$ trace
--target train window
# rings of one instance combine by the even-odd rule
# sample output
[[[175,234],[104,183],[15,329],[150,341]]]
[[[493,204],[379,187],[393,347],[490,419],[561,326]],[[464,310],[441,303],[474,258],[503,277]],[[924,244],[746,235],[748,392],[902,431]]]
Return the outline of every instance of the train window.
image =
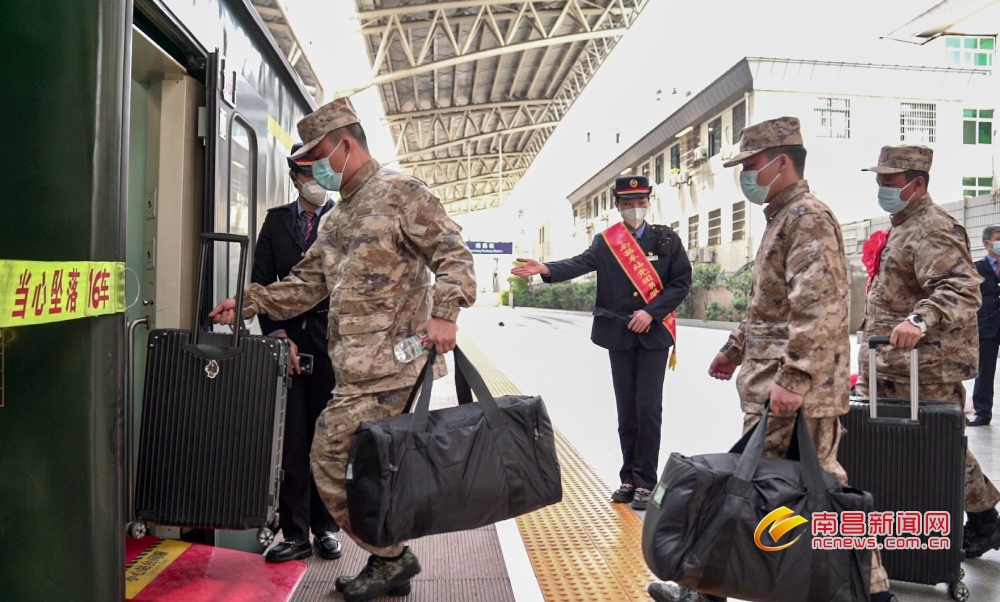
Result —
[[[238,114],[233,118],[229,135],[228,197],[226,201],[225,227],[228,233],[248,236],[250,240],[248,263],[252,255],[256,232],[256,189],[258,148],[255,130]],[[217,245],[218,252],[225,253],[224,267],[225,275],[220,274],[220,288],[225,288],[227,297],[235,295],[238,285],[239,251],[238,246],[221,243],[221,248]],[[249,283],[249,266],[242,287]]]

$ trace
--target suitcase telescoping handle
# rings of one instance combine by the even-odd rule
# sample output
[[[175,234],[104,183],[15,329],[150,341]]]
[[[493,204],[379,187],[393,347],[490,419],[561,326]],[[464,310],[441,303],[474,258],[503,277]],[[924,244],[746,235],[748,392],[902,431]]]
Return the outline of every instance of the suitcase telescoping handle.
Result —
[[[890,336],[873,336],[868,338],[869,355],[869,376],[870,418],[878,418],[877,409],[877,399],[876,350],[879,346],[889,345]],[[911,420],[918,421],[919,393],[919,372],[918,351],[915,347],[910,353],[910,388]]]
[[[206,233],[201,233],[201,243],[199,269],[199,281],[193,316],[195,322],[192,334],[192,345],[197,347],[202,336],[202,309],[206,291],[206,282],[211,266],[209,266],[209,249],[214,242],[236,243],[240,245],[240,256],[238,270],[236,298],[236,307],[237,319],[233,327],[232,342],[231,347],[238,348],[241,333],[244,280],[246,272],[249,241],[247,236],[222,233]]]

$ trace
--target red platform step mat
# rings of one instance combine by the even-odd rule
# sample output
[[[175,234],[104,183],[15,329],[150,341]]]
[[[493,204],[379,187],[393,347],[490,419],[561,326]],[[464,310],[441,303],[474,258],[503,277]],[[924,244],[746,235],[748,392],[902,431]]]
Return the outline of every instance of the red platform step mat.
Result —
[[[138,602],[289,602],[307,570],[307,565],[299,560],[278,564],[269,563],[260,555],[199,544],[188,544],[149,537],[140,540],[126,539],[126,586],[132,595],[126,599]]]

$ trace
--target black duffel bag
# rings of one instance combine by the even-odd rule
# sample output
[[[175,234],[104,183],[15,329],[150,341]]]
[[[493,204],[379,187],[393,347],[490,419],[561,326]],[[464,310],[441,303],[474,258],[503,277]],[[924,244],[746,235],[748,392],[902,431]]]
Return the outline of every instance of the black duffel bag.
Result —
[[[542,399],[537,396],[503,396],[494,400],[482,378],[459,348],[454,349],[455,364],[478,397],[478,402],[429,411],[435,354],[433,348],[403,414],[375,423],[362,422],[355,434],[349,455],[346,484],[351,527],[354,534],[372,546],[385,547],[422,536],[472,529],[519,516],[562,500],[561,478],[553,430]],[[413,414],[407,413],[418,389],[420,394]]]
[[[772,525],[763,525],[758,537],[763,546],[777,547],[796,542],[779,551],[766,551],[758,546],[754,536],[763,519],[782,506],[808,521],[814,512],[873,511],[873,497],[868,493],[843,485],[831,474],[822,470],[804,418],[799,412],[787,459],[761,457],[767,429],[768,413],[766,409],[760,421],[728,454],[711,454],[690,458],[673,452],[653,493],[644,523],[642,543],[644,557],[650,569],[657,577],[703,593],[752,601],[783,602],[855,602],[869,599],[871,550],[813,550],[811,523],[799,526],[774,541],[768,531]]]

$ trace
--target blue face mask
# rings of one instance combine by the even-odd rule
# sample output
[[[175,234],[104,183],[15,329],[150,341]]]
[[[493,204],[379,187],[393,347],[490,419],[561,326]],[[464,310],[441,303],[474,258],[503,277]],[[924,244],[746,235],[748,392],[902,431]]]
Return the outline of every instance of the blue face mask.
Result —
[[[313,161],[312,168],[312,174],[316,182],[323,188],[330,191],[339,191],[342,183],[343,171],[339,172],[334,171],[330,163],[329,159],[339,148],[343,141],[341,141],[327,157]],[[350,154],[349,152],[344,164],[345,170]]]
[[[906,207],[908,203],[900,198],[902,191],[917,180],[913,180],[902,188],[897,188],[880,186],[878,194],[878,203],[883,210],[891,214],[897,213]]]
[[[771,185],[780,177],[780,171],[767,186],[760,186],[757,180],[759,172],[766,168],[779,158],[776,157],[759,170],[742,170],[739,176],[741,190],[746,198],[752,203],[759,205],[765,204]]]
[[[989,243],[994,253],[1000,254],[1000,241],[995,242]]]

